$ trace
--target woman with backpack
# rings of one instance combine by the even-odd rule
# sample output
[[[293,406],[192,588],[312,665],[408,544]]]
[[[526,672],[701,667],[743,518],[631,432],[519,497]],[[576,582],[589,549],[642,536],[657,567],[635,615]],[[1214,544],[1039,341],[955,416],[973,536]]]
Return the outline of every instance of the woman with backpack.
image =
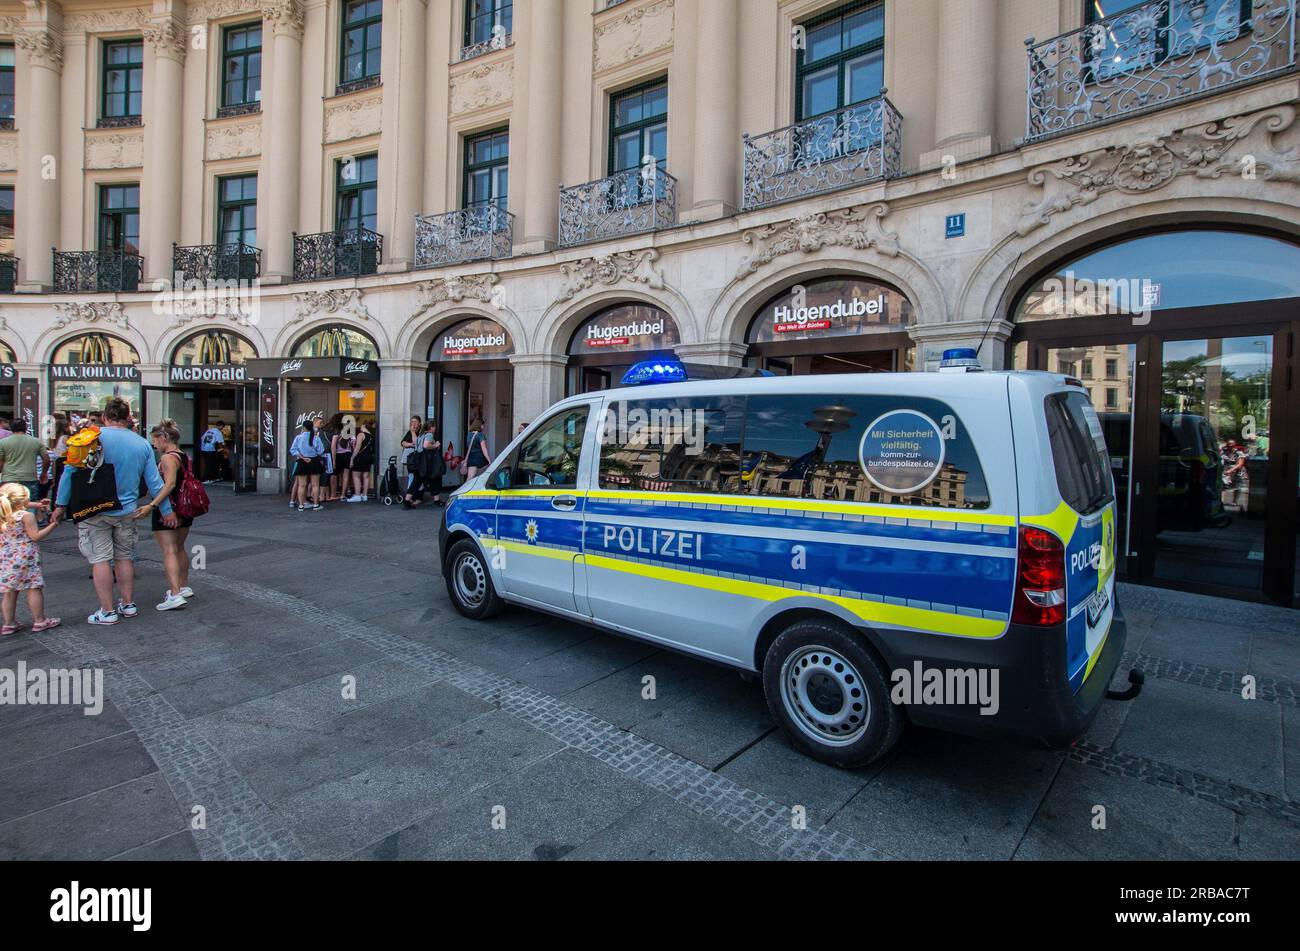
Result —
[[[162,602],[156,605],[157,611],[166,611],[185,607],[194,594],[188,583],[189,560],[186,548],[186,542],[194,516],[181,515],[182,484],[188,479],[194,479],[200,493],[202,488],[193,475],[191,459],[179,448],[180,431],[177,423],[171,419],[162,419],[151,431],[151,441],[159,456],[158,468],[165,484],[157,495],[142,507],[148,509],[152,517],[152,533],[162,552],[165,573],[170,585]],[[177,526],[169,528],[162,521],[158,509],[164,499],[170,500],[177,517]],[[187,491],[194,488],[186,485]],[[202,501],[206,504],[206,493]]]
[[[352,482],[347,501],[352,502],[368,502],[372,471],[375,459],[373,439],[368,424],[363,420],[358,425],[351,461],[351,472]]]
[[[446,465],[441,452],[440,431],[432,419],[425,423],[422,431],[416,439],[410,465],[413,474],[413,478],[403,502],[405,508],[414,508],[422,504],[424,491],[427,486],[434,492],[434,504],[442,505],[441,490],[442,478],[446,471]]]

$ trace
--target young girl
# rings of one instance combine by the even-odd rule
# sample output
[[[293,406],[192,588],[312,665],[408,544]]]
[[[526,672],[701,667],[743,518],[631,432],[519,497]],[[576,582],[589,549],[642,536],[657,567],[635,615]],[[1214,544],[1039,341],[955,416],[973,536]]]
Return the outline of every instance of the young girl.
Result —
[[[29,507],[43,508],[45,503],[32,505],[29,489],[18,483],[0,484],[0,590],[4,591],[0,605],[3,615],[0,637],[14,634],[22,628],[16,621],[18,591],[27,591],[27,603],[33,618],[32,632],[37,633],[59,626],[62,620],[44,615],[43,589],[44,585],[38,542],[54,530],[54,524],[38,529],[35,515]]]

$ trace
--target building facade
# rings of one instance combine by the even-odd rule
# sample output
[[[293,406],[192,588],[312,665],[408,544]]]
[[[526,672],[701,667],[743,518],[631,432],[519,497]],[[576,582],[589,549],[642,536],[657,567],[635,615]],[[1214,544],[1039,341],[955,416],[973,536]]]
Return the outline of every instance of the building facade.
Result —
[[[347,415],[373,425],[386,460],[411,414],[435,417],[457,448],[478,415],[494,448],[564,394],[614,385],[628,365],[655,354],[789,374],[933,369],[945,347],[976,346],[983,364],[1070,371],[1087,384],[1104,425],[1123,502],[1128,577],[1293,603],[1296,597],[1297,331],[1300,326],[1300,131],[1294,0],[265,0],[155,0],[148,4],[3,0],[0,20],[0,412],[25,412],[36,421],[126,395],[147,421],[174,415],[195,435],[214,421],[232,430],[236,484],[273,492],[283,487],[286,439],[304,418]]]

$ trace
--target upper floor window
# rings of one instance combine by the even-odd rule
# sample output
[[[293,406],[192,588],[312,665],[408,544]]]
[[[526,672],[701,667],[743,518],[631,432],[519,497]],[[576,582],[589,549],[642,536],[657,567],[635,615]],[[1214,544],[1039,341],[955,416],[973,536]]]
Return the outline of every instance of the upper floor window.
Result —
[[[139,253],[139,226],[140,192],[138,184],[118,184],[100,186],[99,202],[98,249],[102,251],[122,251],[130,253]]]
[[[1102,80],[1118,73],[1149,68],[1171,55],[1187,55],[1200,48],[1236,39],[1250,15],[1250,0],[1087,0],[1084,5],[1085,23],[1090,25],[1107,18],[1107,23],[1087,32],[1090,67],[1086,75],[1087,80]]]
[[[262,25],[257,23],[226,27],[223,34],[221,106],[232,111],[251,111],[237,108],[255,106],[261,101],[262,47]]]
[[[796,119],[811,118],[877,97],[883,85],[884,43],[884,3],[878,1],[867,3],[856,3],[819,16],[802,24],[802,46],[797,50],[796,73]]]
[[[12,185],[0,186],[0,254],[12,254],[14,249],[15,201],[15,191]]]
[[[375,231],[377,223],[377,178],[378,156],[372,155],[338,160],[336,164],[336,231],[348,231],[362,228]]]
[[[142,111],[143,67],[143,41],[138,39],[105,42],[103,46],[101,124],[138,124]]]
[[[253,247],[257,246],[256,224],[257,206],[257,174],[218,178],[218,244],[226,245],[241,243]]]
[[[641,166],[644,156],[652,156],[660,169],[664,168],[667,156],[668,83],[666,79],[661,79],[611,96],[609,159],[609,173],[613,174]]]
[[[382,16],[382,0],[346,0],[343,6],[343,18],[340,63],[339,88],[341,92],[377,83],[380,73]]]
[[[504,48],[512,31],[513,0],[465,0],[465,25],[463,46],[467,50],[478,46],[478,52],[496,48]]]
[[[0,43],[0,128],[12,128],[15,115],[15,47],[13,43]]]
[[[508,131],[503,129],[466,138],[465,143],[463,205],[467,208],[492,204],[503,210],[507,207],[509,143]]]

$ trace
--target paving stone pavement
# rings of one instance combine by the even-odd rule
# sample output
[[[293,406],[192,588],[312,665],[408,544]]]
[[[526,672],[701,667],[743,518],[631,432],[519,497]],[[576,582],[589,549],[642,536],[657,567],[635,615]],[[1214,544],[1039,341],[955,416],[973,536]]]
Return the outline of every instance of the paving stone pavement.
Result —
[[[1107,703],[1087,737],[1067,754],[916,729],[882,762],[858,771],[835,770],[797,754],[766,715],[760,689],[731,672],[550,617],[513,609],[488,623],[467,622],[452,611],[435,570],[437,511],[339,504],[320,512],[292,513],[279,498],[224,495],[189,538],[203,567],[190,575],[198,597],[182,612],[157,613],[150,608],[164,587],[155,543],[145,537],[138,557],[140,617],[106,629],[87,626],[92,592],[69,525],[44,543],[48,608],[66,620],[61,630],[0,640],[0,666],[103,669],[107,702],[99,718],[65,707],[0,707],[0,858],[569,858],[1247,858],[1300,858],[1300,613],[1125,586],[1121,596],[1131,627],[1126,663],[1146,671],[1149,685],[1134,703]],[[644,676],[656,677],[657,699],[642,699]],[[1095,806],[1106,806],[1107,828],[1094,828]],[[1240,695],[1245,676],[1254,677],[1254,699]]]

